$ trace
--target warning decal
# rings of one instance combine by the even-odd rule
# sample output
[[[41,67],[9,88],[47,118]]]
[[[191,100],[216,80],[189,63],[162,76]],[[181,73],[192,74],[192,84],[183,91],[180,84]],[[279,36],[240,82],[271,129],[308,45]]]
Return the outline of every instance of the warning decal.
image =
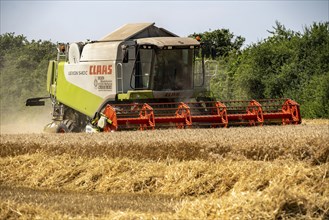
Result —
[[[112,91],[112,80],[107,79],[106,80],[104,76],[97,76],[94,81],[94,85],[95,89],[97,89],[99,91]]]

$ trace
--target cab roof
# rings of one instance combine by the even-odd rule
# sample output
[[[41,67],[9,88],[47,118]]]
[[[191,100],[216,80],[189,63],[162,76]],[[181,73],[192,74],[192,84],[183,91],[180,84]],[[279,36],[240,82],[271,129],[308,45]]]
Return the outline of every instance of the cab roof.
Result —
[[[157,37],[177,37],[177,35],[165,29],[157,27],[154,24],[156,23],[132,23],[130,24],[126,24],[124,25],[112,32],[100,39],[99,41],[124,41],[142,38]]]
[[[198,41],[192,38],[182,37],[155,37],[151,38],[145,38],[137,39],[137,44],[142,45],[153,45],[159,47],[157,48],[170,47],[168,46],[176,47],[199,46],[200,44]]]

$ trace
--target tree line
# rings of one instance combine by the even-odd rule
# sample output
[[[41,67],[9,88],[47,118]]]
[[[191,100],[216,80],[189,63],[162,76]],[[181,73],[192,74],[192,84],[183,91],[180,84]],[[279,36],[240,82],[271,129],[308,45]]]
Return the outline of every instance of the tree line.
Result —
[[[25,107],[25,101],[27,98],[45,96],[46,92],[46,77],[48,61],[56,57],[56,48],[55,44],[49,41],[34,40],[28,41],[26,37],[22,35],[16,35],[13,33],[7,33],[0,35],[0,86],[1,90],[0,101],[2,119],[8,113],[12,114],[21,110]]]
[[[216,60],[219,64],[217,72],[212,78],[210,86],[214,97],[219,100],[238,99],[292,98],[301,105],[301,112],[303,117],[310,118],[329,118],[329,22],[319,23],[313,23],[310,27],[305,27],[302,33],[287,29],[280,22],[276,22],[273,30],[269,30],[270,36],[265,39],[242,48],[244,38],[240,36],[236,36],[227,29],[216,30],[211,32],[195,33],[189,36],[200,36],[202,41],[205,43],[206,51],[205,56]],[[209,41],[216,43],[212,44],[208,44]],[[226,42],[224,47],[220,44]]]
[[[241,36],[236,36],[227,29],[221,29],[192,34],[188,37],[199,36],[204,49],[203,55],[208,59],[216,61],[217,65],[216,71],[211,79],[210,86],[212,96],[218,100],[239,99],[290,98],[298,102],[301,106],[302,116],[308,118],[329,118],[329,22],[316,23],[304,28],[303,32],[297,32],[287,29],[281,23],[276,22],[273,30],[269,30],[270,36],[263,40],[244,47],[245,38]],[[14,108],[23,108],[25,99],[33,97],[46,95],[46,74],[48,61],[56,57],[56,45],[50,41],[28,41],[25,36],[12,33],[0,34],[0,60],[1,114]]]

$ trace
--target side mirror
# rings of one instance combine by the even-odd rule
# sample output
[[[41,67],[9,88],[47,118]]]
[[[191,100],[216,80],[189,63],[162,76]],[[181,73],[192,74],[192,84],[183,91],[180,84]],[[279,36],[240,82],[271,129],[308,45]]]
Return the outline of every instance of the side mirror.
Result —
[[[123,50],[123,56],[122,63],[128,63],[129,59],[129,52],[128,47],[124,47]]]

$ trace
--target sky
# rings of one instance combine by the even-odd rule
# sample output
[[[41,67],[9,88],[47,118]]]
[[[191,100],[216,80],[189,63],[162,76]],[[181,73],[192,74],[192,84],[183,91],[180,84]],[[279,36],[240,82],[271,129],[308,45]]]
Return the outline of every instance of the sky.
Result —
[[[315,22],[324,22],[329,21],[329,0],[301,0],[285,1],[281,0],[273,1],[248,0],[218,1],[205,1],[201,0],[195,1],[167,1],[161,0],[153,1],[50,1],[1,0],[0,23],[0,34],[13,32],[17,35],[22,34],[29,40],[49,40],[53,42],[72,42],[99,39],[123,25],[127,23],[154,22],[156,26],[164,28],[180,36],[187,36],[194,33],[199,33],[224,28],[229,29],[235,36],[239,35],[246,38],[245,45],[258,42],[269,36],[268,30],[273,30],[276,21],[282,23],[287,29],[302,32],[304,28],[311,25]]]

